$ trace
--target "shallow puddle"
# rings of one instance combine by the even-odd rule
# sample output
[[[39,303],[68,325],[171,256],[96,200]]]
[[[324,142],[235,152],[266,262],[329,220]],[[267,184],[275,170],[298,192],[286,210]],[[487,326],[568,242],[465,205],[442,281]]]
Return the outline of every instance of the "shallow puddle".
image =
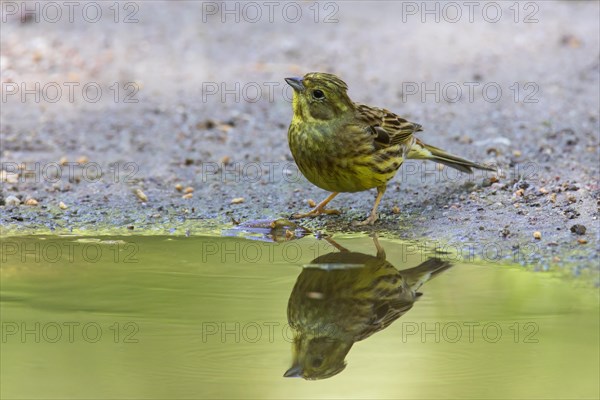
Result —
[[[423,250],[415,251],[414,243],[362,236],[336,236],[335,242],[308,236],[295,240],[272,242],[234,237],[5,238],[2,243],[1,292],[2,347],[1,372],[2,398],[201,398],[206,397],[257,398],[599,398],[599,306],[597,289],[543,273],[498,264],[482,265]],[[284,374],[305,379],[284,378]]]

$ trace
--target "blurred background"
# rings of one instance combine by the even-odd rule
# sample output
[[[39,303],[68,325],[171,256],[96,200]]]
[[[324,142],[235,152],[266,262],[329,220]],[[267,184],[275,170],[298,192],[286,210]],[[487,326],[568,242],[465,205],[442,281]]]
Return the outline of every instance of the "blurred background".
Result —
[[[467,135],[477,140],[505,138],[525,152],[543,122],[575,129],[582,137],[596,126],[598,103],[598,2],[478,2],[471,6],[438,2],[276,2],[272,4],[235,2],[156,1],[148,2],[76,2],[71,6],[52,6],[45,2],[2,2],[1,72],[3,88],[3,157],[20,159],[27,154],[37,160],[68,155],[86,155],[95,159],[134,159],[141,163],[140,175],[166,174],[170,163],[184,155],[204,161],[232,155],[235,160],[287,154],[286,131],[290,116],[289,92],[282,78],[319,70],[338,74],[349,84],[351,97],[357,101],[383,106],[425,125],[427,140],[442,145],[455,136]],[[221,129],[218,133],[205,132],[206,120],[215,121]],[[464,156],[485,156],[461,145]],[[495,84],[489,88],[488,101],[481,90],[488,83]],[[56,101],[56,85],[63,90]],[[501,87],[501,96],[495,96],[495,87]],[[72,85],[74,95],[69,98],[69,81]],[[473,89],[472,102],[469,97],[469,83]],[[441,88],[428,94],[438,82]],[[95,96],[99,86],[103,94]]]

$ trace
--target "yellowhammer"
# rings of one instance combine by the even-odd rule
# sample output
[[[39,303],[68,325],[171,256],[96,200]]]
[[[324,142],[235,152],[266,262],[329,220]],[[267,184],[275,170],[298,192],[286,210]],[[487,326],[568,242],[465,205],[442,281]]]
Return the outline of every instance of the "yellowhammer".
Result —
[[[328,253],[313,260],[298,277],[288,303],[288,322],[294,333],[292,366],[285,372],[284,377],[302,377],[306,379],[323,379],[336,375],[346,367],[345,358],[355,342],[362,340],[386,328],[410,309],[421,294],[419,290],[424,283],[451,267],[451,263],[435,258],[431,258],[415,267],[399,271],[386,260],[385,252],[375,237],[377,256],[350,251],[338,245],[339,252]],[[330,243],[337,245],[331,238]]]
[[[387,182],[392,179],[406,158],[432,160],[468,173],[472,172],[472,168],[491,170],[495,169],[466,160],[424,143],[414,137],[414,133],[421,131],[421,125],[410,122],[387,110],[353,102],[347,95],[347,85],[336,75],[325,73],[308,73],[302,78],[286,78],[286,82],[294,89],[293,102],[293,116],[288,132],[289,145],[295,161],[303,175],[313,184],[333,193],[306,214],[295,214],[293,218],[298,218],[328,214],[338,214],[337,210],[325,209],[326,205],[341,192],[358,192],[377,187],[378,193],[370,216],[360,224],[373,224],[377,218],[377,208],[386,189]]]

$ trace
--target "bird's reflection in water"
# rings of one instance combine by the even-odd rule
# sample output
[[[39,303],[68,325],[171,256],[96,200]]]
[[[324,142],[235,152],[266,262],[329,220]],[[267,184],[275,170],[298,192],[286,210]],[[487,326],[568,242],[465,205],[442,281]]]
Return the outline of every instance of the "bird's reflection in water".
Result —
[[[433,257],[416,267],[399,271],[386,260],[385,252],[375,236],[374,241],[377,251],[376,256],[349,251],[330,240],[340,251],[326,254],[315,259],[299,274],[288,303],[288,321],[294,333],[292,366],[285,372],[284,377],[300,377],[310,380],[329,378],[341,372],[346,366],[345,358],[355,342],[362,340],[387,327],[410,309],[421,294],[418,290],[423,284],[451,266],[448,262]]]

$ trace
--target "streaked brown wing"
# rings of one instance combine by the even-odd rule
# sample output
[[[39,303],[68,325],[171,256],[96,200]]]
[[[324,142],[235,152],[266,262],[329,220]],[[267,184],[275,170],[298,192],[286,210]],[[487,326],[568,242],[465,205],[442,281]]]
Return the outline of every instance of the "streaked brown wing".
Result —
[[[371,107],[363,104],[355,104],[356,108],[356,118],[365,124],[372,135],[376,148],[382,148],[405,143],[414,133],[422,130],[421,125],[408,121],[385,109],[375,107]]]
[[[398,299],[390,301],[388,300],[377,303],[373,305],[373,310],[371,320],[365,325],[363,329],[355,339],[357,341],[362,340],[386,328],[413,307],[414,301],[409,301],[405,299]]]

